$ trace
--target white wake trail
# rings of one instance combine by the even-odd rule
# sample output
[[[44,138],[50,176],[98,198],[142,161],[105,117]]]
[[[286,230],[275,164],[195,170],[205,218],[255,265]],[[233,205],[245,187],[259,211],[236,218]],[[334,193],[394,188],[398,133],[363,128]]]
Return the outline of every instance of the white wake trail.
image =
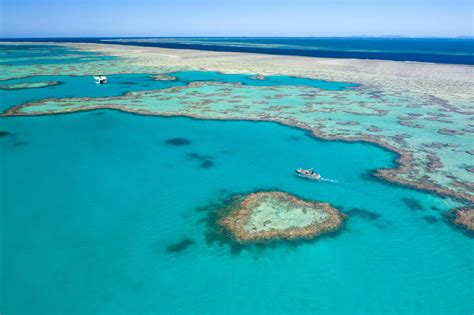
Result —
[[[333,179],[324,178],[320,178],[321,181],[331,182],[334,183],[338,183],[338,181]]]

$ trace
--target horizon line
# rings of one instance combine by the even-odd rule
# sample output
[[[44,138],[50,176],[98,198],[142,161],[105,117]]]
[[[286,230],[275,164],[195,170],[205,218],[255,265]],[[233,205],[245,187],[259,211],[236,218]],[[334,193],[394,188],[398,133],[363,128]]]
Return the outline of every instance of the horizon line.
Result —
[[[117,38],[115,39],[126,38],[375,38],[398,39],[421,39],[425,38],[452,39],[474,39],[474,35],[441,36],[432,35],[426,36],[418,36],[396,35],[352,35],[330,36],[208,36],[204,35],[200,36],[186,36],[182,35],[176,36],[158,36],[154,35],[142,36],[97,36],[36,36],[4,37],[0,36],[0,40],[5,39],[59,39],[102,38]]]

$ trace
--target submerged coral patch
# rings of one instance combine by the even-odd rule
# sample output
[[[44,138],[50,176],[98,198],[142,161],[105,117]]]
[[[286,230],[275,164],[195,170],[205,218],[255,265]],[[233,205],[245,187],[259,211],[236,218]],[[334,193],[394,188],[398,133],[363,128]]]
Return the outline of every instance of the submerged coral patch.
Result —
[[[0,138],[9,136],[11,134],[9,132],[5,131],[0,131]]]
[[[202,161],[212,159],[212,157],[207,155],[203,155],[198,153],[192,152],[188,153],[187,152],[186,157],[190,160],[200,160]]]
[[[415,211],[423,211],[425,210],[421,203],[417,200],[413,198],[408,198],[406,197],[401,199],[402,201],[410,210]]]
[[[287,138],[289,139],[288,140],[297,142],[298,141],[304,140],[303,139],[303,138],[299,136],[291,136]]]
[[[183,138],[173,138],[165,141],[165,144],[177,146],[190,145],[191,143],[191,141],[187,139]]]
[[[284,192],[274,191],[270,192],[263,192],[253,193],[236,198],[226,208],[222,210],[226,214],[217,222],[219,226],[231,234],[237,243],[243,243],[263,241],[269,241],[279,239],[311,239],[318,235],[338,229],[342,224],[344,215],[327,203],[316,202],[303,200]]]
[[[211,160],[207,160],[207,159],[203,161],[200,165],[201,168],[206,168],[204,169],[210,168],[214,166],[214,164]]]
[[[179,242],[178,243],[169,245],[166,249],[167,252],[172,253],[181,252],[185,251],[189,247],[196,244],[196,243],[194,240],[186,238]]]
[[[381,214],[364,209],[358,208],[353,208],[345,212],[347,214],[351,216],[358,216],[365,219],[370,220],[376,220],[380,218],[381,216]]]
[[[431,215],[426,215],[428,216],[424,216],[423,219],[427,222],[431,224],[434,224],[438,222],[438,220],[435,216]]]
[[[210,168],[214,166],[213,157],[208,155],[205,155],[193,152],[191,152],[186,154],[186,158],[189,160],[197,160],[202,162],[198,165],[202,168],[206,169]]]
[[[14,147],[18,147],[23,146],[27,144],[27,142],[21,141],[15,141],[17,142],[13,142],[12,145]]]

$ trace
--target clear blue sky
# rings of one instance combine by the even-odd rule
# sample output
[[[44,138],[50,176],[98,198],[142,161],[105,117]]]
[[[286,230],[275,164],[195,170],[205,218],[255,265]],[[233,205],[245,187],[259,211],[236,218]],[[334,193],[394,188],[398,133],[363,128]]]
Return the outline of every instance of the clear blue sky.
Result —
[[[264,0],[93,0],[0,0],[0,37],[123,36],[335,36],[368,35],[444,36],[474,35],[473,0]]]

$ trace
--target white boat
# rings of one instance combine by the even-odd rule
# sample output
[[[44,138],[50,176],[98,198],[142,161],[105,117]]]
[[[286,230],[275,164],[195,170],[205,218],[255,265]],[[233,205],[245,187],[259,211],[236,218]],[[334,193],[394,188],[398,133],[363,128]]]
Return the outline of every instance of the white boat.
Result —
[[[94,76],[95,83],[98,84],[104,84],[108,83],[107,78],[107,77],[103,75],[98,75],[100,76]]]
[[[321,179],[321,175],[315,172],[314,171],[311,167],[311,169],[306,169],[298,168],[300,169],[296,169],[295,172],[297,176],[313,180],[319,180]]]

